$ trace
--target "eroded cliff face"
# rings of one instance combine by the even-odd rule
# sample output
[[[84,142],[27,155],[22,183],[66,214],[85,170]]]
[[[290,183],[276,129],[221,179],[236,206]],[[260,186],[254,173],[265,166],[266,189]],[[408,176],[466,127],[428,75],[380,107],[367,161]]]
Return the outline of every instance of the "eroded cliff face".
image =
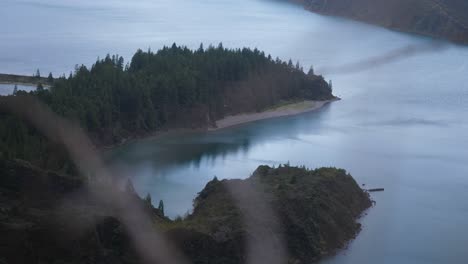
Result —
[[[104,197],[89,190],[89,179],[68,176],[44,171],[25,162],[0,159],[0,253],[0,263],[147,263],[159,263],[153,261],[149,262],[140,247],[144,247],[147,252],[167,252],[162,245],[136,244],[135,229],[145,238],[156,232],[170,245],[174,245],[177,253],[185,256],[189,263],[247,263],[248,259],[257,258],[266,263],[308,263],[340,248],[357,234],[361,226],[355,221],[363,211],[371,205],[368,194],[360,189],[352,177],[342,169],[324,168],[315,170],[286,166],[274,169],[267,166],[260,166],[248,180],[214,180],[208,183],[195,200],[194,213],[182,220],[170,220],[146,201],[139,198],[130,188],[115,191],[113,196]],[[137,207],[140,218],[147,218],[152,225],[134,226],[144,221],[128,221],[128,214],[124,215],[121,211],[134,212]]]
[[[400,31],[414,33],[446,39],[459,43],[468,44],[468,2],[463,0],[360,0],[292,0],[302,4],[307,9],[314,12],[330,15],[340,16],[354,19]]]

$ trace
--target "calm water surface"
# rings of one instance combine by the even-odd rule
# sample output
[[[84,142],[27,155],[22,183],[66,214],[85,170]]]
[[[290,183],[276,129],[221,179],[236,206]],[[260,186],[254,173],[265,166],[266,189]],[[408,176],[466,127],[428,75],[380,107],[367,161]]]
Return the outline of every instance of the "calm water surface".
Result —
[[[333,80],[335,94],[344,99],[315,112],[292,117],[261,121],[221,131],[170,136],[136,142],[117,149],[111,155],[112,162],[133,177],[136,188],[141,194],[151,193],[153,200],[164,199],[167,213],[171,216],[181,215],[190,210],[192,199],[215,174],[220,178],[246,178],[260,164],[276,165],[287,162],[310,167],[333,166],[346,168],[359,182],[371,187],[385,187],[385,192],[372,195],[378,204],[362,219],[363,231],[347,250],[322,262],[335,264],[354,263],[466,263],[468,254],[468,49],[447,44],[443,48],[371,68],[355,74],[327,74],[325,78]],[[280,1],[254,0],[148,0],[136,1],[106,0],[102,1],[2,0],[0,36],[0,72],[32,74],[37,67],[43,72],[51,71],[56,75],[70,71],[76,63],[89,65],[99,56],[116,52],[128,58],[138,48],[156,48],[176,42],[195,48],[201,43],[222,43],[230,47],[254,46],[283,59],[299,60],[307,67],[313,63],[316,69],[346,64],[383,55],[409,45],[429,45],[431,40],[388,31],[383,29],[344,20],[319,16]]]
[[[0,82],[0,95],[10,95],[13,93],[15,86],[15,84],[1,84]],[[31,91],[36,90],[36,86],[28,85],[16,85],[16,87],[18,90],[19,91],[24,91],[28,92]]]

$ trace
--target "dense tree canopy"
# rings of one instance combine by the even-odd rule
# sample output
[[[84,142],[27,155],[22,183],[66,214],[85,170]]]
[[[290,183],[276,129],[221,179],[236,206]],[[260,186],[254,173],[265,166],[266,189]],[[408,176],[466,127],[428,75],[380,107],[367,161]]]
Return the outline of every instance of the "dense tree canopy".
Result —
[[[131,136],[152,132],[162,128],[181,127],[207,127],[225,115],[243,112],[259,111],[285,100],[310,99],[332,99],[331,89],[321,76],[317,76],[312,73],[305,74],[299,64],[287,63],[277,59],[275,60],[256,49],[226,49],[221,45],[193,50],[173,44],[156,52],[137,50],[130,63],[125,65],[122,57],[108,55],[103,59],[99,59],[89,68],[85,66],[77,66],[74,73],[67,78],[64,76],[54,80],[53,85],[48,89],[40,89],[31,93],[60,115],[79,122],[98,145],[109,145]],[[42,166],[49,166],[46,161],[51,145],[33,129],[7,112],[0,112],[0,152],[9,157],[15,157],[31,160],[40,160]],[[14,96],[22,96],[25,92],[17,92]],[[61,163],[55,159],[53,163]],[[8,96],[1,99],[8,100]]]

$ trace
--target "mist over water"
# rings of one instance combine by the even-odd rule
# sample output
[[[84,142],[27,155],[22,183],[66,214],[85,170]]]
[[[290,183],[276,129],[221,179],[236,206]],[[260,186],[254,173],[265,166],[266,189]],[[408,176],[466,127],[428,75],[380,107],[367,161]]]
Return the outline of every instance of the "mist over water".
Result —
[[[447,44],[440,48],[412,52],[412,47],[431,47],[434,42],[426,38],[416,37],[341,19],[318,16],[293,5],[279,1],[257,0],[209,0],[205,1],[167,0],[129,2],[121,0],[90,1],[4,0],[0,12],[0,23],[8,26],[0,28],[0,72],[33,74],[38,67],[44,75],[50,71],[57,75],[70,72],[76,63],[90,65],[100,55],[118,53],[128,60],[137,48],[154,50],[174,42],[196,48],[202,42],[206,45],[221,42],[228,47],[256,47],[283,59],[299,60],[306,69],[312,64],[318,73],[324,68],[330,69],[324,78],[333,80],[334,93],[343,99],[314,112],[292,117],[261,121],[233,128],[213,132],[166,136],[132,143],[107,154],[109,159],[124,172],[132,175],[136,189],[143,195],[150,192],[155,202],[163,198],[169,216],[182,215],[191,209],[193,198],[215,174],[219,178],[246,178],[260,164],[276,165],[288,162],[309,167],[332,166],[345,168],[360,182],[369,187],[384,187],[386,192],[373,194],[377,204],[362,221],[364,229],[349,249],[323,262],[336,264],[353,263],[465,263],[468,256],[466,249],[468,242],[468,141],[468,48]],[[336,69],[344,66],[354,74],[344,74]]]

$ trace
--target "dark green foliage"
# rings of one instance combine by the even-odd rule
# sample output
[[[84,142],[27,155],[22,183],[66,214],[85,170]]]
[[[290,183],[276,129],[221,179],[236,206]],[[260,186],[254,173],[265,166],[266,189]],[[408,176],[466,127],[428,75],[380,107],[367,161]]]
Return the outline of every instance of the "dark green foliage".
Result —
[[[0,219],[0,263],[51,263],[70,264],[87,263],[91,264],[104,263],[121,263],[130,264],[143,263],[139,258],[124,225],[118,215],[117,209],[113,205],[116,197],[95,196],[83,189],[87,185],[84,179],[42,170],[23,161],[0,160],[0,198],[1,202]],[[118,198],[129,202],[132,207],[139,207],[149,213],[148,207],[144,201],[133,194],[122,191],[118,193]],[[163,224],[167,220],[155,214],[151,214],[153,220]],[[113,188],[107,185],[106,190]],[[68,199],[73,196],[72,200]]]
[[[282,239],[287,251],[288,263],[310,263],[342,246],[355,236],[361,226],[355,220],[371,203],[368,196],[345,170],[333,168],[310,170],[290,166],[274,169],[268,166],[260,166],[247,180],[211,180],[197,197],[193,214],[172,221],[160,215],[163,205],[157,210],[133,193],[126,191],[117,191],[116,195],[95,195],[87,191],[86,179],[42,170],[26,162],[0,159],[0,169],[3,173],[0,179],[0,198],[1,202],[0,219],[0,263],[91,263],[114,263],[129,264],[146,263],[138,244],[134,244],[129,232],[133,228],[125,224],[122,217],[123,204],[114,199],[121,199],[128,208],[140,208],[154,225],[144,225],[138,234],[150,237],[156,232],[161,232],[186,256],[190,263],[217,264],[236,264],[245,263],[247,242],[263,243],[272,237]],[[247,218],[251,226],[266,227],[265,232],[248,233]],[[272,207],[274,214],[263,214],[262,200]],[[253,214],[246,212],[247,207],[254,207]],[[255,195],[252,189],[256,190],[263,195]],[[133,185],[128,180],[128,185],[133,192]],[[105,184],[105,191],[113,187]],[[294,177],[298,183],[290,184]],[[155,247],[146,247],[153,251]]]
[[[54,79],[52,73],[50,72],[47,78],[47,80],[51,85],[53,83]]]
[[[314,70],[313,66],[311,66],[308,72],[308,76],[309,75],[313,76],[314,74]]]
[[[252,239],[253,234],[248,231],[249,226],[266,226],[274,232],[271,237],[262,232],[257,241],[264,241],[272,237],[283,237],[288,253],[289,263],[311,263],[343,246],[356,235],[360,228],[360,224],[356,222],[356,218],[366,209],[372,205],[367,193],[361,189],[351,176],[344,169],[326,168],[309,170],[287,164],[276,169],[266,166],[259,166],[251,177],[245,180],[230,180],[212,181],[207,184],[194,201],[194,211],[184,222],[189,229],[208,235],[212,239],[223,245],[222,249],[229,251],[229,259],[234,263],[244,263],[238,260],[245,259],[245,249],[244,245],[246,237]],[[274,215],[262,214],[261,204],[262,200],[272,207]],[[254,206],[255,217],[249,216],[249,211],[244,209]],[[204,254],[212,254],[207,250],[192,255],[198,257]],[[246,217],[250,217],[250,224],[246,225],[245,221]],[[251,188],[255,189],[260,195],[254,195]],[[216,263],[213,259],[203,263]],[[217,249],[220,255],[224,254],[221,249]],[[278,231],[272,228],[278,226]]]
[[[296,184],[297,183],[297,179],[296,175],[293,175],[290,180],[289,183],[292,184]]]
[[[148,205],[151,205],[152,203],[152,199],[150,194],[148,193],[144,199],[146,203],[147,201]]]
[[[45,103],[55,112],[69,119],[78,121],[98,146],[115,144],[126,138],[144,135],[165,128],[182,127],[186,128],[207,127],[226,115],[263,110],[282,101],[301,99],[332,99],[331,89],[322,77],[304,73],[299,65],[294,66],[291,60],[288,64],[278,59],[275,60],[256,49],[252,50],[247,48],[231,50],[223,48],[222,43],[217,47],[200,48],[195,51],[174,45],[165,47],[157,52],[137,50],[130,63],[125,65],[122,57],[108,55],[103,59],[98,60],[92,67],[76,66],[75,72],[68,77],[61,77],[54,80],[49,74],[49,83],[53,85],[47,90],[40,83],[36,91],[31,93]],[[48,142],[28,126],[5,112],[0,112],[0,142],[4,142],[0,147],[0,151],[12,157],[28,159],[32,156],[48,160]],[[63,169],[63,163],[51,169]],[[37,165],[44,165],[43,161]],[[24,144],[35,145],[31,147]]]
[[[159,210],[163,216],[165,215],[164,212],[164,204],[163,200],[160,200],[158,207]]]
[[[37,86],[36,90],[39,92],[45,91],[44,90],[44,88],[42,84],[40,82]]]

